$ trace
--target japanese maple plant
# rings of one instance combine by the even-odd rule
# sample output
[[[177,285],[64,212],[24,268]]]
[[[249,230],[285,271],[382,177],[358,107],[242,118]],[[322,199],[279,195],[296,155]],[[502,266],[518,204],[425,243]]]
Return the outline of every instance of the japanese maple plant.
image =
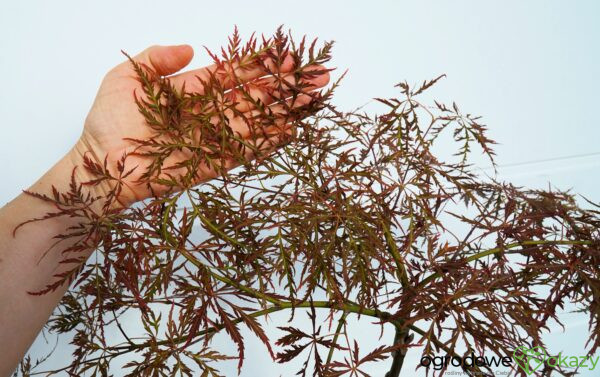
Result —
[[[201,82],[202,92],[178,88],[146,66],[130,58],[142,90],[131,93],[154,136],[134,141],[139,147],[112,166],[108,159],[88,157],[82,167],[94,178],[81,183],[73,177],[69,191],[50,194],[28,193],[53,204],[57,210],[30,221],[41,221],[50,216],[77,216],[79,224],[56,238],[75,242],[63,251],[65,265],[71,266],[44,289],[30,294],[41,295],[67,283],[72,286],[46,325],[46,331],[70,338],[74,356],[61,369],[42,372],[106,376],[122,368],[127,375],[170,376],[221,376],[223,363],[236,362],[240,374],[252,353],[267,352],[277,364],[301,359],[294,369],[283,369],[281,375],[368,376],[374,363],[388,363],[388,377],[400,375],[405,354],[462,356],[464,351],[509,356],[517,346],[544,346],[543,336],[551,322],[560,323],[559,310],[570,304],[589,315],[588,351],[593,354],[600,344],[600,251],[600,215],[597,204],[569,192],[525,189],[487,177],[474,167],[472,154],[484,155],[494,167],[493,143],[479,118],[462,112],[456,104],[422,103],[421,98],[442,76],[415,87],[397,83],[398,98],[375,98],[381,111],[375,116],[360,109],[345,111],[331,103],[340,79],[322,91],[308,92],[301,80],[319,74],[309,67],[329,62],[333,43],[294,39],[280,28],[269,38],[252,36],[244,42],[236,31],[219,54],[208,52],[220,70]],[[251,69],[260,66],[279,79],[269,107],[249,93],[253,84],[240,81],[233,90],[220,85],[219,72],[233,73],[232,66]],[[135,170],[140,185],[162,188],[161,193],[125,209],[118,204],[125,180]],[[375,349],[365,349],[347,326],[360,318],[386,334]],[[243,118],[251,136],[243,138],[228,125],[232,116]],[[293,58],[293,83],[277,74],[280,63]],[[233,98],[245,98],[257,109],[250,116],[237,110]],[[39,373],[42,367],[26,357],[19,368],[24,375]],[[223,332],[238,352],[226,352],[213,338]],[[210,169],[216,178],[197,186],[198,169]],[[247,348],[248,331],[264,343],[264,350]],[[267,318],[280,311],[288,311],[291,322],[274,323]],[[470,375],[492,374],[490,367],[470,366],[464,369]],[[148,161],[144,168],[125,169],[131,156]],[[124,315],[138,317],[140,326],[132,328],[120,322]],[[102,196],[90,194],[90,187],[101,184],[112,189]],[[175,166],[169,164],[170,154],[185,154],[186,158]],[[310,327],[296,326],[294,318],[309,315]],[[82,251],[94,247],[94,257],[82,261]],[[298,106],[294,99],[309,94],[311,99]],[[444,372],[421,366],[423,372],[437,374]],[[451,145],[456,153],[442,156]],[[416,372],[405,367],[406,376]]]

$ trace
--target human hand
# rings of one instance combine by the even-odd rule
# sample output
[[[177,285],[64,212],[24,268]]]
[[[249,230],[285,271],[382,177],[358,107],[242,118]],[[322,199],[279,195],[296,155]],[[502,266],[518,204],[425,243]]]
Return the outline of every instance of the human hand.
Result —
[[[129,139],[145,139],[152,136],[152,130],[147,124],[134,99],[134,90],[137,95],[143,94],[141,83],[137,80],[133,66],[128,60],[113,68],[105,77],[92,107],[87,117],[81,137],[69,153],[69,157],[75,165],[82,165],[85,156],[93,159],[96,163],[103,164],[104,158],[107,154],[109,170],[114,169],[122,155],[131,153],[138,145]],[[259,99],[266,105],[272,105],[273,97],[269,94],[277,85],[277,79],[258,65],[253,68],[230,67],[231,71],[213,65],[198,69],[177,73],[189,64],[193,56],[193,49],[187,45],[178,46],[152,46],[133,58],[136,62],[144,64],[161,76],[167,76],[175,88],[182,88],[185,82],[185,91],[202,92],[202,86],[198,78],[205,80],[210,76],[219,78],[221,84],[228,89],[234,88],[236,83],[243,82],[257,85],[250,86],[249,92],[253,100]],[[117,201],[124,207],[153,195],[165,192],[167,187],[153,184],[151,189],[145,184],[140,184],[140,178],[150,162],[148,157],[132,154],[127,157],[125,171],[138,166],[134,172],[122,180],[123,186]],[[265,61],[270,70],[288,80],[294,82],[293,60],[289,54],[277,69],[273,62]],[[248,126],[243,117],[229,111],[229,125],[234,132],[244,138],[249,136]],[[228,100],[237,102],[235,109],[246,115],[252,114],[256,110],[253,101],[240,97],[236,98],[235,89],[229,92]],[[305,80],[307,92],[313,91],[326,85],[330,81],[327,71]],[[214,177],[219,173],[205,166],[198,172],[196,184]],[[173,165],[186,159],[186,152],[180,151],[169,156],[166,165]],[[309,102],[312,98],[309,93],[300,95],[292,102],[291,107],[301,106]],[[104,195],[112,189],[110,180],[94,186],[97,194]],[[81,167],[77,173],[80,180],[85,181],[94,179]],[[278,121],[281,127],[292,120],[282,112],[282,117]],[[281,104],[273,104],[273,113],[278,114],[283,108]],[[226,169],[236,166],[235,161],[225,161]],[[322,66],[314,66],[314,70],[324,70]]]

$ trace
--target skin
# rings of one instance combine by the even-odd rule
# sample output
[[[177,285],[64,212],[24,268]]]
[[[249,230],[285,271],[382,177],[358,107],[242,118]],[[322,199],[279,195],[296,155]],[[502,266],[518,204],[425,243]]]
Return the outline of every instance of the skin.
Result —
[[[61,251],[68,243],[61,243],[59,247],[51,247],[55,241],[51,238],[79,221],[74,218],[58,217],[21,226],[13,237],[13,228],[23,221],[40,216],[55,209],[52,205],[25,194],[20,194],[0,209],[0,346],[0,376],[10,376],[68,288],[66,285],[52,292],[37,297],[26,293],[41,290],[54,280],[53,275],[61,271]],[[108,153],[111,170],[115,168],[117,159],[134,148],[134,144],[122,139],[128,137],[142,139],[149,136],[150,132],[133,99],[132,93],[141,88],[128,61],[124,61],[108,72],[101,85],[93,105],[85,121],[83,131],[78,141],[59,161],[27,190],[50,195],[52,184],[60,191],[68,191],[68,186],[74,166],[80,166],[75,172],[77,180],[84,181],[90,179],[81,167],[84,154],[100,162]],[[186,90],[200,91],[196,76],[205,77],[211,72],[217,73],[224,86],[233,87],[230,71],[221,72],[214,66],[180,72],[193,58],[193,49],[187,45],[175,46],[153,46],[135,56],[134,60],[152,67],[159,75],[168,76],[176,87],[180,87],[185,83]],[[137,201],[152,196],[148,188],[135,182],[144,170],[140,168],[125,180],[125,188],[118,199],[119,208],[125,208]],[[236,70],[235,75],[244,81],[261,83],[260,87],[252,90],[252,96],[269,104],[269,97],[264,89],[274,82],[274,77],[266,77],[263,70],[257,68],[248,70]],[[329,74],[325,73],[308,81],[310,91],[326,86],[329,80]],[[231,120],[231,127],[242,136],[247,136],[248,130],[243,121],[235,118]],[[102,195],[112,188],[109,182],[96,186],[90,186],[93,195]],[[142,157],[135,156],[127,159],[126,170],[136,165],[143,166],[146,162]],[[199,171],[198,183],[211,179],[217,174],[209,170]],[[237,109],[246,112],[254,111],[251,103],[240,99]],[[292,68],[292,62],[286,60],[282,65],[279,74],[287,76]],[[292,105],[301,105],[309,101],[309,96],[303,94]],[[285,128],[289,119],[283,117],[278,124]],[[278,143],[274,140],[263,148],[275,148]],[[186,158],[182,155],[173,157],[168,163],[176,163],[178,158]],[[163,188],[157,186],[152,189],[160,193]],[[229,162],[227,168],[233,167],[235,163]],[[87,257],[94,251],[88,250]]]

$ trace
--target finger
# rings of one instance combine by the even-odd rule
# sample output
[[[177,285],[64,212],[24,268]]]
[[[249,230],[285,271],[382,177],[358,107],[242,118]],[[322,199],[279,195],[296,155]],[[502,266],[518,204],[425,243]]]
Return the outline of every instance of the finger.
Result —
[[[230,141],[237,147],[227,148],[230,153],[235,150],[241,151],[222,160],[214,159],[203,164],[198,168],[197,173],[200,180],[196,183],[204,182],[222,175],[227,171],[259,157],[265,157],[284,144],[295,134],[294,122],[302,117],[301,113],[292,111],[310,103],[317,94],[302,94],[296,98],[287,100],[285,104],[281,103],[274,105],[263,111],[257,110],[245,114],[246,118],[236,118],[230,125],[237,137]],[[265,119],[264,112],[271,114],[270,120],[263,124],[252,124],[252,118]],[[185,158],[189,158],[188,152],[181,152]],[[211,152],[210,148],[206,147],[206,152]]]
[[[225,121],[229,120],[227,124],[232,130],[234,135],[243,139],[247,138],[252,134],[260,133],[260,130],[272,126],[279,126],[297,119],[297,116],[290,113],[297,110],[301,107],[307,105],[316,96],[320,94],[317,91],[312,94],[302,94],[294,98],[287,99],[284,103],[280,103],[269,106],[262,109],[256,109],[249,112],[239,114],[230,118],[223,119],[218,115],[214,115],[210,121],[215,127]],[[194,129],[194,136],[195,140],[202,140],[202,132],[200,128]]]
[[[195,172],[195,178],[191,185],[196,185],[223,175],[228,171],[253,160],[257,158],[265,158],[277,149],[287,143],[293,137],[294,131],[290,123],[284,123],[280,126],[272,126],[267,128],[271,131],[264,132],[263,136],[235,142],[240,146],[239,152],[226,158],[220,160],[216,159],[207,160],[199,166]],[[180,178],[190,173],[189,167],[177,167],[179,161],[185,160],[190,158],[192,152],[186,151],[176,151],[167,159],[170,161],[165,164],[159,177],[166,180],[170,180],[175,177],[180,177],[177,180],[181,182]],[[165,191],[165,185],[158,180],[153,180],[152,185],[158,193]],[[186,188],[182,186],[180,189]]]
[[[261,135],[265,136],[269,133],[278,132],[284,127],[297,120],[299,115],[293,111],[308,105],[316,94],[316,91],[314,95],[306,94],[302,94],[294,98],[285,100],[285,103],[278,103],[261,110],[255,109],[232,119],[230,126],[236,135],[244,139],[248,138],[252,135]]]
[[[204,94],[204,88],[200,80],[208,82],[212,76],[217,78],[224,89],[230,89],[243,83],[251,81],[274,72],[288,73],[292,71],[294,67],[294,59],[286,52],[281,62],[277,62],[270,57],[258,57],[241,59],[241,62],[215,64],[202,68],[183,72],[170,77],[171,82],[177,87],[182,87],[184,83],[187,91],[196,92],[200,94]]]
[[[277,132],[273,135],[268,137],[261,137],[254,140],[246,140],[242,149],[242,158],[238,159],[230,158],[223,161],[213,161],[214,166],[209,166],[203,165],[198,172],[200,179],[196,184],[208,181],[217,177],[225,175],[226,172],[258,158],[263,159],[267,157],[279,148],[286,144],[293,135],[293,131],[290,127],[281,132]]]
[[[193,110],[197,113],[204,112],[206,113],[215,112],[216,105],[220,108],[212,118],[213,125],[220,120],[221,114],[230,119],[234,119],[237,117],[243,117],[243,113],[250,112],[258,108],[263,108],[292,96],[294,91],[301,91],[305,94],[325,86],[330,80],[329,70],[319,65],[306,68],[306,78],[297,79],[294,74],[287,74],[280,77],[270,76],[256,80],[245,85],[243,89],[239,88],[235,88],[225,94],[226,98],[218,103],[211,104],[201,109],[199,107]]]
[[[153,69],[158,75],[163,76],[174,74],[182,69],[189,64],[194,54],[193,48],[188,45],[160,46],[151,46],[134,57],[133,58],[134,61],[144,64]],[[116,68],[126,67],[130,70],[130,62],[126,61]]]
[[[316,65],[308,68],[304,71],[308,73],[307,77],[298,79],[295,74],[287,74],[280,77],[270,76],[253,81],[247,84],[245,88],[235,88],[226,94],[226,103],[235,104],[235,110],[242,113],[254,110],[259,106],[266,106],[289,97],[293,95],[293,91],[299,89],[306,93],[327,85],[330,79],[329,71],[324,66]]]

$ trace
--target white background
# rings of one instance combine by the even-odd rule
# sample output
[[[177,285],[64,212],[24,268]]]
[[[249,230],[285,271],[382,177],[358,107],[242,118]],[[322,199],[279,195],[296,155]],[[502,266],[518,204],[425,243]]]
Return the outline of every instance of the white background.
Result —
[[[254,31],[269,35],[280,23],[292,29],[295,35],[336,40],[334,66],[350,71],[337,94],[336,104],[348,108],[360,106],[371,98],[392,96],[397,93],[392,84],[405,80],[413,84],[446,72],[447,77],[431,91],[435,97],[445,101],[455,100],[464,111],[482,115],[492,137],[501,143],[496,149],[500,165],[520,164],[500,169],[500,177],[528,186],[547,187],[548,181],[562,189],[571,188],[596,201],[600,201],[600,130],[597,118],[599,98],[600,1],[384,1],[376,2],[330,1],[229,1],[225,2],[143,1],[11,1],[0,2],[0,159],[3,169],[0,185],[0,204],[7,202],[32,183],[67,151],[79,136],[83,122],[104,73],[122,60],[121,49],[134,54],[153,44],[191,44],[197,51],[191,67],[202,66],[210,61],[201,47],[220,48],[236,23],[245,37]],[[558,327],[547,337],[549,345],[574,353],[583,351],[587,329],[584,317],[565,313],[566,334]],[[242,376],[291,376],[296,369],[283,369],[269,360],[263,348],[251,352]],[[406,369],[417,364],[417,351],[409,353]],[[582,155],[590,156],[523,164],[518,163]],[[386,363],[372,369],[373,376],[383,375]],[[378,344],[377,333],[370,333],[366,344]],[[41,340],[32,350],[34,355],[47,347]],[[361,332],[368,328],[358,324],[354,330]],[[390,342],[392,336],[389,332],[382,341]],[[232,367],[225,374],[235,375]],[[284,321],[287,316],[272,317]],[[61,355],[68,357],[67,348]]]

